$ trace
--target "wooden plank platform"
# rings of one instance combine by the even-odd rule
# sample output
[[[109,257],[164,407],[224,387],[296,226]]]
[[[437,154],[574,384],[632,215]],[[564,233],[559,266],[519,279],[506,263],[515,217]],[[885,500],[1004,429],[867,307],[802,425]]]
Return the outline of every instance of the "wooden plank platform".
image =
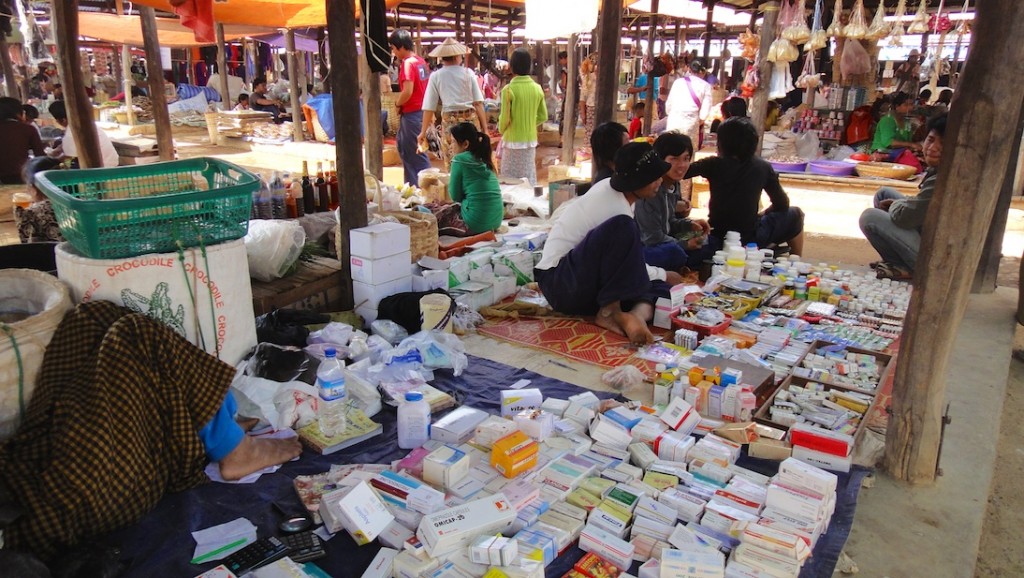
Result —
[[[296,272],[284,278],[268,282],[252,280],[252,286],[254,313],[258,316],[280,308],[315,310],[323,312],[336,310],[340,307],[341,289],[343,281],[340,263],[336,258],[319,257],[309,262],[300,263]]]

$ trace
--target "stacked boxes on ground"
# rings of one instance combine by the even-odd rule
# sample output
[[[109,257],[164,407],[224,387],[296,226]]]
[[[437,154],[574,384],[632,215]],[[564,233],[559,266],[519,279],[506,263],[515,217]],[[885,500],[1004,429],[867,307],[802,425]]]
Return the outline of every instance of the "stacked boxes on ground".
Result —
[[[369,323],[377,319],[380,300],[398,293],[413,291],[412,280],[410,241],[410,230],[408,226],[397,223],[381,223],[350,231],[350,260],[353,283],[353,294],[356,313]]]

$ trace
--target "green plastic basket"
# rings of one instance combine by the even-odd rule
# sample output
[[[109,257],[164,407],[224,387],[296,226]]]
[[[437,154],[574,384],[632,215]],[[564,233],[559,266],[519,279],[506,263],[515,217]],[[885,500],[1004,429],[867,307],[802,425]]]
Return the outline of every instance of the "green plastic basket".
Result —
[[[212,158],[192,159],[118,168],[46,171],[36,176],[36,186],[51,200],[58,225],[65,239],[86,257],[97,259],[118,259],[152,253],[174,252],[180,247],[207,246],[243,237],[247,232],[253,194],[260,182],[257,176],[231,163]]]

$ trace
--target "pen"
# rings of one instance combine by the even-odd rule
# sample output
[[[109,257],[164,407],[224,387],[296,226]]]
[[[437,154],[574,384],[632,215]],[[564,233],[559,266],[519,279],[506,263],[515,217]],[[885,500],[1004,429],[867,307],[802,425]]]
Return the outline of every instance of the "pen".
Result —
[[[549,359],[548,362],[572,371],[578,371],[577,369],[564,363],[554,360]]]
[[[242,546],[247,542],[247,538],[243,538],[227,544],[221,547],[199,556],[191,560],[190,564],[201,564],[213,559],[218,555],[226,552],[238,546]]]

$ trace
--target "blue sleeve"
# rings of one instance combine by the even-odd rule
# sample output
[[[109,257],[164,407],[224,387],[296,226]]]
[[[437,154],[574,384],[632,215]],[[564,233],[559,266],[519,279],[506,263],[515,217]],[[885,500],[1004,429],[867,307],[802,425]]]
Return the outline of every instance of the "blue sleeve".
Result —
[[[219,462],[240,444],[245,434],[234,418],[237,408],[237,403],[229,390],[224,401],[214,416],[198,433],[209,459],[214,462]]]

